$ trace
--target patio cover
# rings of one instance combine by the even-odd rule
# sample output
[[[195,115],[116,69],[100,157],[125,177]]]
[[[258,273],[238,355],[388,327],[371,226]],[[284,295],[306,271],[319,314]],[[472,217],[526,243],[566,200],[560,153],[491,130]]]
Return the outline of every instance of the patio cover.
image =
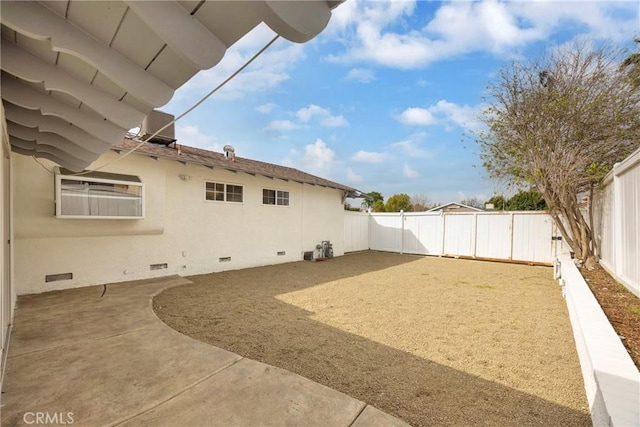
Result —
[[[229,47],[262,22],[284,38],[299,43],[309,41],[325,28],[331,16],[331,10],[344,0],[256,1],[186,0],[182,1],[9,1],[3,0],[0,4],[1,28],[1,93],[12,151],[51,160],[72,171],[81,171],[114,145],[120,143],[128,130],[139,125],[152,110],[166,104],[177,90],[198,72],[216,66]]]

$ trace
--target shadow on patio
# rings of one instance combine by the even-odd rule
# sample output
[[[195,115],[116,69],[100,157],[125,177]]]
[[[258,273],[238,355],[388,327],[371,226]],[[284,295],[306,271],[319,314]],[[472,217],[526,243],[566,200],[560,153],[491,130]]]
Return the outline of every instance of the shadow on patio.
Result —
[[[165,278],[109,285],[105,295],[101,297],[103,287],[99,286],[26,296],[19,298],[2,395],[2,425],[48,424],[101,425],[209,425],[232,426],[265,425],[370,425],[374,423],[399,426],[403,423],[355,399],[291,373],[194,340],[169,328],[154,315],[151,305],[153,295],[165,288],[191,282],[175,276]]]

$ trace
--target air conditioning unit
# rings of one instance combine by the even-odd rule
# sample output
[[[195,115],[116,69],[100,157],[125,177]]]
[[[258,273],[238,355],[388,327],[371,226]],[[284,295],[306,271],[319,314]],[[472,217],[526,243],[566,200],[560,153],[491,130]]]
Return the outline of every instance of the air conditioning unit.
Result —
[[[168,145],[176,141],[175,134],[175,127],[173,122],[175,118],[173,115],[157,110],[153,110],[143,121],[141,130],[143,139],[146,139],[153,135],[161,129],[162,129],[159,133],[151,138],[149,142]],[[162,128],[166,126],[163,130]]]

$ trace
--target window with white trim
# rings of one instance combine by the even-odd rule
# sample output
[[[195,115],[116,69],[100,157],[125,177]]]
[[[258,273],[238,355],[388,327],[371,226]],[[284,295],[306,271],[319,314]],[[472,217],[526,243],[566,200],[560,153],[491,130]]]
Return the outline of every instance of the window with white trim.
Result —
[[[61,218],[88,219],[144,219],[144,185],[137,176],[96,172],[85,173],[84,175],[76,175],[62,168],[55,176],[56,206],[56,217]]]
[[[287,191],[268,189],[263,189],[263,205],[270,205],[289,206],[289,192]]]
[[[230,184],[205,181],[205,200],[210,201],[232,202],[241,203],[243,202],[243,186]]]

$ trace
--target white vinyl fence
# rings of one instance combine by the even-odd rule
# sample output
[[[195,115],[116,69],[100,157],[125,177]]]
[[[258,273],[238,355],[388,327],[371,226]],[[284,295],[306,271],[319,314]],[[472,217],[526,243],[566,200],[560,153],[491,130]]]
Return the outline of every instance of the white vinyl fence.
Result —
[[[596,237],[600,252],[600,264],[636,295],[640,296],[640,148],[626,159],[620,163],[605,177],[601,189],[594,194],[593,206],[594,226]]]
[[[400,253],[442,256],[453,256],[544,264],[552,264],[556,254],[556,230],[551,217],[544,212],[476,212],[454,213],[431,212],[417,213],[361,213],[345,212],[345,246],[346,252],[358,251],[367,249]]]

